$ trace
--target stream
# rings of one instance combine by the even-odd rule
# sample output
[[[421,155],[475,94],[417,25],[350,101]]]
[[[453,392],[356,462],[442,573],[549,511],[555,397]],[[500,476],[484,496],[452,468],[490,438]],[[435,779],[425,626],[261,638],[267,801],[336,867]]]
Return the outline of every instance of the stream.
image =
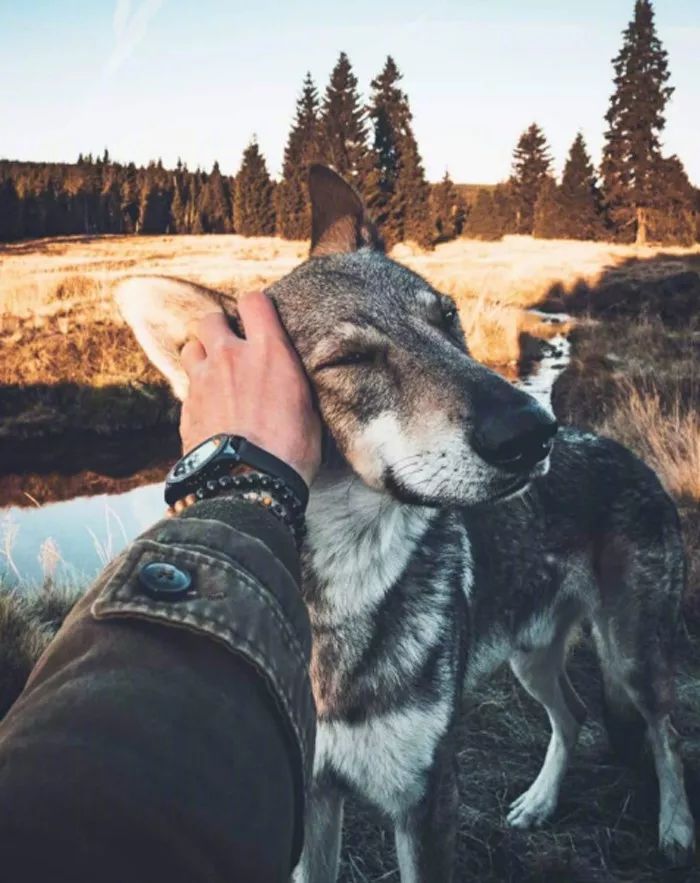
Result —
[[[132,539],[162,517],[165,506],[162,496],[162,480],[176,456],[176,437],[173,432],[161,443],[154,445],[152,438],[133,436],[111,442],[112,453],[106,462],[93,463],[89,470],[30,472],[0,475],[0,582],[5,585],[40,586],[49,578],[54,584],[87,582]],[[554,336],[544,344],[544,357],[515,383],[549,408],[553,383],[568,364],[570,343],[563,333]],[[68,440],[65,444],[65,463],[75,462],[81,452]],[[563,325],[569,317],[563,314],[537,314],[544,322]],[[140,462],[134,466],[134,450],[140,453]]]

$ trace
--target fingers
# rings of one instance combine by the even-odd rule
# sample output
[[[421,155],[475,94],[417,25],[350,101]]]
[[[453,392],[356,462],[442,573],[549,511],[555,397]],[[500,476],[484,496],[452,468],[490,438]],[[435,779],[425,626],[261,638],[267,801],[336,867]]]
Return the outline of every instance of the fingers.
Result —
[[[206,354],[203,345],[197,340],[193,339],[186,342],[181,351],[180,355],[182,366],[189,377],[195,366],[205,360]]]
[[[230,329],[226,315],[222,312],[206,314],[199,322],[196,329],[196,335],[206,353],[210,353],[225,345],[233,347],[238,343],[242,343]]]
[[[286,333],[281,323],[274,304],[269,297],[261,291],[245,293],[238,301],[238,312],[248,341],[266,337],[273,337],[289,343]]]

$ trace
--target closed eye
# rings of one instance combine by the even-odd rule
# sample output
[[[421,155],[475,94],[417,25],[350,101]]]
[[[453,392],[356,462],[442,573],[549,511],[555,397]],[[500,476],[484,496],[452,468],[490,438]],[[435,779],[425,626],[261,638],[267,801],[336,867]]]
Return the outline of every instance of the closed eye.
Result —
[[[357,350],[340,353],[331,357],[315,367],[316,372],[323,371],[329,369],[350,366],[359,366],[376,364],[379,354],[379,350],[375,349],[367,349],[363,350]]]

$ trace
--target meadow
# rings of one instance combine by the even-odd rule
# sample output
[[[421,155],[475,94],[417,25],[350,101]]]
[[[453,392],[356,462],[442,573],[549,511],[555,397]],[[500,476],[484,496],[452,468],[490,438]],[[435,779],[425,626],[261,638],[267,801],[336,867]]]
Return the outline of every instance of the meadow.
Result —
[[[695,813],[700,813],[700,366],[700,249],[638,248],[603,243],[535,240],[529,237],[506,237],[501,243],[455,240],[426,253],[410,245],[397,245],[392,255],[456,298],[473,355],[511,377],[545,350],[548,338],[563,328],[570,331],[571,362],[553,386],[553,406],[559,419],[601,432],[627,444],[654,467],[679,506],[689,555],[689,580],[679,641],[679,728],[684,738],[689,792]],[[163,382],[145,360],[114,308],[110,293],[116,280],[130,274],[155,273],[190,279],[232,295],[268,284],[293,268],[306,254],[306,243],[234,236],[107,237],[42,240],[0,247],[0,455],[5,473],[27,440],[48,447],[70,429],[107,434],[116,429],[173,427],[178,413]],[[462,729],[459,864],[456,880],[581,883],[600,881],[671,881],[699,879],[696,871],[674,872],[665,868],[656,854],[656,795],[648,763],[626,770],[610,756],[600,720],[599,676],[584,634],[571,659],[571,678],[591,711],[555,819],[540,832],[511,832],[504,824],[506,806],[533,778],[546,748],[549,730],[544,715],[505,672],[467,699]],[[80,586],[60,592],[49,588],[29,597],[0,596],[0,622],[18,638],[0,649],[0,709],[9,700]],[[363,807],[350,807],[342,868],[343,883],[398,879],[390,834]],[[565,313],[565,323],[554,329],[540,311]],[[23,482],[17,474],[11,478],[15,492]]]

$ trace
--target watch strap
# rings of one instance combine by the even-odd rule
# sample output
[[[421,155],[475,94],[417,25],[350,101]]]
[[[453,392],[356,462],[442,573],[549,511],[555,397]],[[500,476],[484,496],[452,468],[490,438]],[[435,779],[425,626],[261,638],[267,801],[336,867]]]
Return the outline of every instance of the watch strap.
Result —
[[[284,483],[298,500],[303,512],[306,507],[309,495],[308,486],[299,473],[286,463],[266,450],[254,444],[243,436],[221,434],[201,443],[217,438],[221,439],[221,445],[216,454],[202,466],[182,480],[174,480],[166,479],[165,492],[165,500],[168,506],[172,506],[209,480],[215,480],[225,474],[230,475],[234,469],[244,466],[278,479]],[[182,459],[186,459],[193,452],[188,452]]]

